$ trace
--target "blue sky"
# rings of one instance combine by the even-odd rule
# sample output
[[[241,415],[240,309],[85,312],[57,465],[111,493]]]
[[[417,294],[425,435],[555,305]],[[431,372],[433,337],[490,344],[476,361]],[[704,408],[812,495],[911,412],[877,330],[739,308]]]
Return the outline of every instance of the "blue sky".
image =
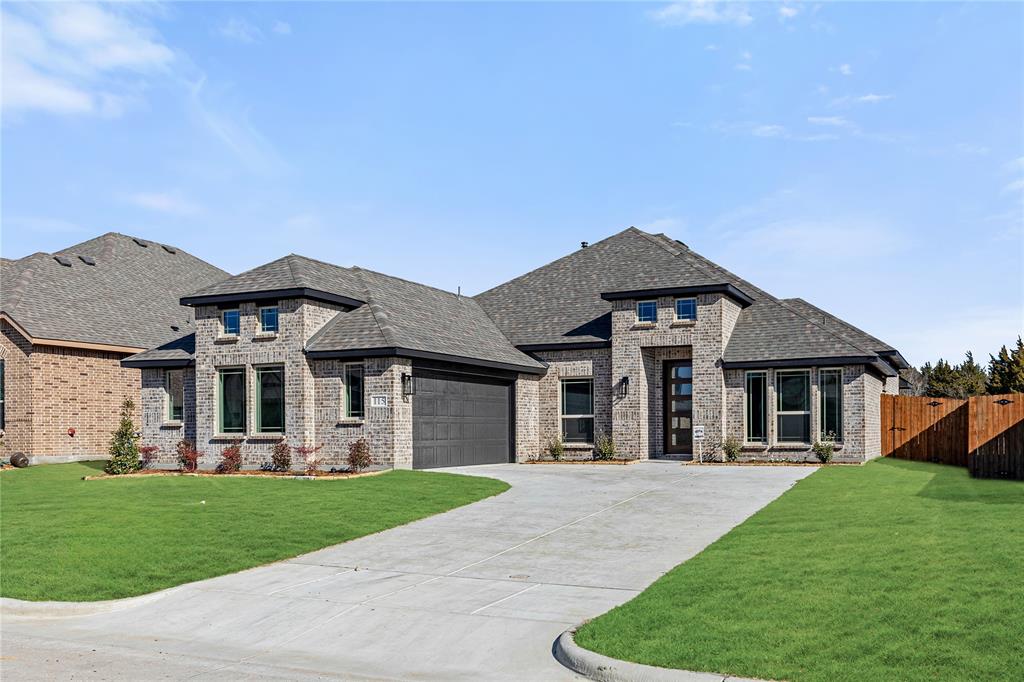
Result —
[[[2,252],[7,257],[54,250],[112,229],[172,244],[237,273],[292,251],[344,265],[357,265],[474,294],[631,225],[670,235],[779,296],[802,296],[897,346],[915,364],[973,350],[981,359],[1024,329],[1024,5],[987,3],[751,4],[702,2],[669,4],[301,4],[38,5],[3,3]]]

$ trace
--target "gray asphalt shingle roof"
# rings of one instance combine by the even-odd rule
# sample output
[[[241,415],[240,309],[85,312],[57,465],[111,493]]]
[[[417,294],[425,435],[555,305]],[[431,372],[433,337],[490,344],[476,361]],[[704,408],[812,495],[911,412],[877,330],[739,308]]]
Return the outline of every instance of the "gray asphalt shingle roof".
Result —
[[[108,233],[52,254],[36,253],[14,261],[6,260],[0,265],[0,309],[34,338],[139,348],[154,347],[180,336],[192,327],[193,311],[180,305],[179,298],[199,286],[207,286],[228,277],[228,273],[182,250],[116,233]],[[62,265],[55,257],[59,257],[71,265]]]
[[[185,365],[192,361],[195,351],[195,331],[162,345],[125,358],[121,363],[126,366],[143,366],[149,363],[158,364],[162,366]]]
[[[291,254],[230,278],[190,292],[187,298],[250,293],[291,289],[309,289],[353,299],[360,300],[361,283],[349,269],[295,254]]]

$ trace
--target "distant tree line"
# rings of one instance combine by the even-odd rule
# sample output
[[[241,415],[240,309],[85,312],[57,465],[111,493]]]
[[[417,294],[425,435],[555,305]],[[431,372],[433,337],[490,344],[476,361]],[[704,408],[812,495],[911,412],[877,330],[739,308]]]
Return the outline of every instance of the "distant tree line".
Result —
[[[996,356],[991,355],[987,368],[979,364],[975,361],[971,352],[967,352],[964,362],[954,365],[940,358],[934,365],[927,363],[920,369],[924,386],[924,395],[934,397],[965,398],[979,395],[1024,392],[1024,343],[1019,335],[1015,347],[1008,350],[1005,344]]]

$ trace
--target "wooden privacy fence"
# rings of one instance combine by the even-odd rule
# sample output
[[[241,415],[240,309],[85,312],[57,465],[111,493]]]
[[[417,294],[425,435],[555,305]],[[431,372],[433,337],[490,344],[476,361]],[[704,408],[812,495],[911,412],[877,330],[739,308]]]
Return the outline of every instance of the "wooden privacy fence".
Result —
[[[1024,480],[1024,394],[1012,394],[979,396],[962,399],[883,395],[881,403],[881,455],[911,460],[935,462],[967,467],[973,476],[991,478],[1012,478]]]

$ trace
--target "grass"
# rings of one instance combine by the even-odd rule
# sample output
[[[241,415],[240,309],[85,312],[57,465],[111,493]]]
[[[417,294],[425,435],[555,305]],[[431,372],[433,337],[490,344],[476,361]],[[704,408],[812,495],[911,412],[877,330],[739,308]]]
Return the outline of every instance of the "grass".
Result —
[[[582,646],[613,657],[663,667],[797,681],[882,680],[1024,680],[1024,486],[1019,482],[970,479],[964,468],[884,459],[858,468],[826,468],[816,472],[688,562],[676,567],[631,601],[584,625],[575,639]]]
[[[269,563],[401,525],[503,492],[509,485],[499,481],[480,477],[398,470],[377,476],[334,481],[227,478],[159,477],[116,480],[81,481],[83,475],[99,473],[102,462],[41,466],[0,473],[0,595],[27,600],[91,601],[132,596]]]

